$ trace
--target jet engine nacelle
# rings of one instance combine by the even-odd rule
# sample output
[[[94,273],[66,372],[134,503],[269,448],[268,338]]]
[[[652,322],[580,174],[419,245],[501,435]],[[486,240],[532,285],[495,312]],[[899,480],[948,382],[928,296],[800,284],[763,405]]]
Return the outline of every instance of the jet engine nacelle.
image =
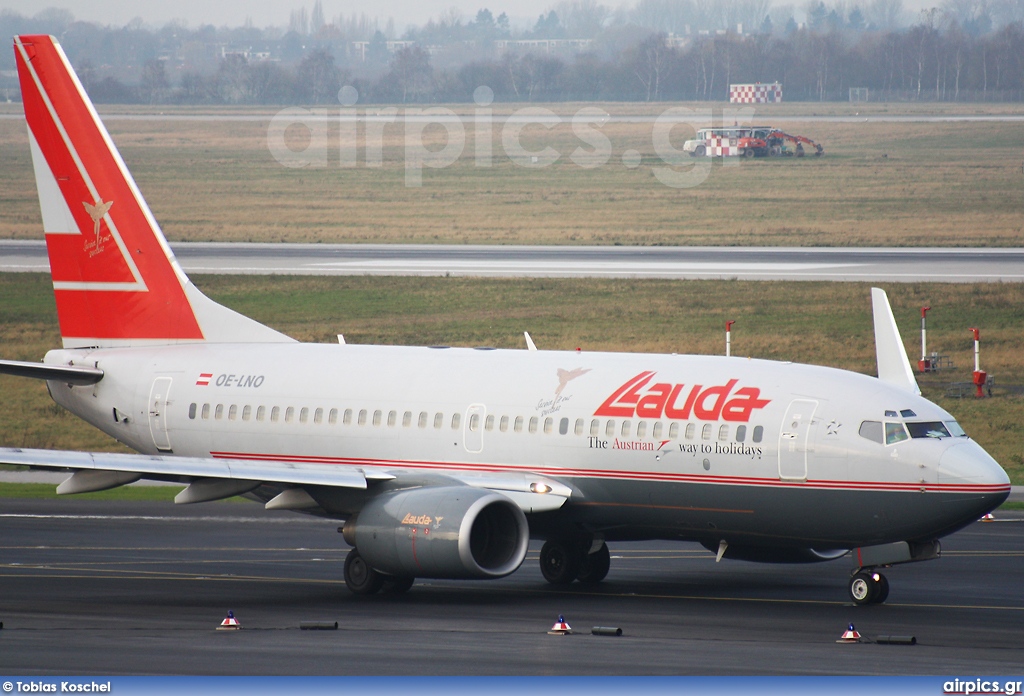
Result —
[[[729,544],[723,556],[727,559],[766,563],[773,563],[796,564],[823,562],[837,559],[847,554],[848,549],[836,549],[820,550],[809,548],[784,548]],[[703,546],[714,553],[718,553],[718,545],[706,541]]]
[[[343,530],[345,540],[357,548],[363,559],[376,571],[395,576],[434,578],[496,578],[510,574],[520,566],[525,557],[529,540],[529,529],[524,513],[511,499],[498,493],[465,486],[415,488],[378,495],[365,504],[354,519],[346,523]]]

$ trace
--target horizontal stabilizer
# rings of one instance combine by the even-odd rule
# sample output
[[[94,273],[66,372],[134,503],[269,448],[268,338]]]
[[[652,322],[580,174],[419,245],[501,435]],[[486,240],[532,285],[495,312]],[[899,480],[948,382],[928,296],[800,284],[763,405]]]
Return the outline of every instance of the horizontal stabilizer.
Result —
[[[96,384],[104,377],[104,371],[97,368],[57,365],[50,365],[42,363],[0,360],[0,374],[4,374],[39,379],[59,381],[76,386]]]
[[[879,288],[872,288],[872,298],[878,379],[916,394],[921,394],[920,389],[914,377],[906,351],[897,326],[885,291]]]

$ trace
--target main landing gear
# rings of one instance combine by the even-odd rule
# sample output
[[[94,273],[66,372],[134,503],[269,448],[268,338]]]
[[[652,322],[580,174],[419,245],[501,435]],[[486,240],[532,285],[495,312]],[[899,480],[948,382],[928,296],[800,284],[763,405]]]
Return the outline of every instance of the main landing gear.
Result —
[[[564,540],[554,539],[546,541],[541,550],[540,559],[541,571],[546,581],[555,585],[569,585],[575,580],[585,584],[592,584],[600,582],[606,577],[610,567],[610,555],[607,545],[602,541],[595,551],[594,544],[575,540]]]
[[[849,585],[850,596],[856,605],[881,604],[887,599],[889,592],[889,583],[885,576],[873,569],[860,569],[852,575]]]
[[[410,590],[416,578],[386,575],[375,570],[364,560],[356,549],[351,549],[347,555],[344,564],[344,579],[349,590],[356,594],[369,595],[382,591],[391,594],[400,594]]]

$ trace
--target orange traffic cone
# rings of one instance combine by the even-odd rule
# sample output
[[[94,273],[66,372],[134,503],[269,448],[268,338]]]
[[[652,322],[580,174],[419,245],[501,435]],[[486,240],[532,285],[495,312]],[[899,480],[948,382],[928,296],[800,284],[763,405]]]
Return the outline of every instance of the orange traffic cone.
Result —
[[[572,632],[571,627],[566,622],[563,615],[560,614],[556,622],[548,632],[551,635],[565,635]]]
[[[239,630],[241,626],[237,619],[236,619],[232,610],[229,611],[226,617],[217,628],[217,630]]]
[[[861,634],[855,629],[854,624],[850,623],[848,628],[842,635],[841,639],[838,640],[837,643],[857,643],[861,641]]]

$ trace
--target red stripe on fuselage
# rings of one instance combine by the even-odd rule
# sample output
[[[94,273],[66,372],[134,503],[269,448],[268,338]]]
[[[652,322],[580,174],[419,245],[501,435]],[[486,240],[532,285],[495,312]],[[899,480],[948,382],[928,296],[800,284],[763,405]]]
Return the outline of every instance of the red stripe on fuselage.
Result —
[[[504,472],[527,473],[557,477],[596,478],[648,481],[702,483],[706,484],[800,488],[922,492],[997,493],[1010,491],[1010,484],[925,484],[905,482],[869,482],[826,480],[789,481],[765,477],[724,476],[641,471],[579,469],[552,467],[528,467],[516,465],[398,460],[297,455],[227,452],[211,452],[211,457],[221,459],[288,462],[292,463],[428,470],[466,471],[484,473],[500,473]]]

